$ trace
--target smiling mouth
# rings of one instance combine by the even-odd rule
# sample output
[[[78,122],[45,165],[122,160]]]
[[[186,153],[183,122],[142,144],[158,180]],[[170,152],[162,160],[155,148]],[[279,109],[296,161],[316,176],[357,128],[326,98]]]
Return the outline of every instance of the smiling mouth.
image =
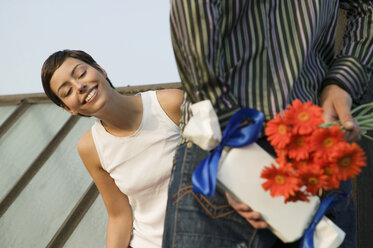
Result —
[[[87,96],[84,100],[84,104],[89,103],[93,101],[97,95],[98,91],[97,87],[94,87]]]

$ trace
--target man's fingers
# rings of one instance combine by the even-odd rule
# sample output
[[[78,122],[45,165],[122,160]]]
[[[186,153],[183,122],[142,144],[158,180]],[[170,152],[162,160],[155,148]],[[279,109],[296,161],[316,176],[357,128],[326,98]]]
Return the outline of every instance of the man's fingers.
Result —
[[[352,100],[350,95],[343,89],[336,85],[329,85],[324,88],[321,94],[320,101],[321,99],[321,105],[323,109],[323,119],[325,123],[329,123],[334,121],[339,120],[342,126],[345,130],[345,139],[350,142],[352,141],[356,141],[360,139],[360,128],[356,120],[354,120],[351,114],[351,108]]]
[[[348,108],[339,106],[337,105],[336,107],[336,111],[338,115],[340,121],[343,127],[347,130],[353,130],[355,126],[354,120],[350,113],[350,111]]]
[[[342,125],[346,131],[345,134],[345,139],[350,142],[353,141],[358,141],[360,138],[360,128],[357,122],[352,116],[350,110],[350,106],[348,101],[339,101],[335,103],[335,109],[337,113],[339,119]]]
[[[252,210],[250,207],[243,203],[239,202],[232,197],[227,193],[226,194],[226,195],[228,202],[237,212],[239,214],[249,222],[254,228],[261,229],[268,228],[268,224],[262,218],[261,214]]]
[[[324,123],[329,123],[335,121],[337,117],[333,106],[331,105],[324,105],[323,108],[323,114],[322,116]]]
[[[228,202],[235,210],[240,211],[251,211],[252,209],[247,205],[243,203],[237,201],[233,198],[227,193],[226,192],[226,197],[228,201]]]
[[[356,120],[353,120],[354,124],[354,126],[352,130],[347,130],[345,133],[344,137],[347,141],[351,142],[353,141],[357,141],[361,139],[360,127],[359,126]]]
[[[257,229],[268,228],[268,223],[263,220],[261,214],[257,212],[253,211],[252,211],[246,215],[248,216],[244,218],[253,226],[253,227]]]
[[[254,228],[259,229],[264,229],[269,227],[268,223],[267,223],[264,221],[263,220],[259,221],[247,220]]]
[[[260,213],[253,211],[242,211],[240,212],[241,216],[242,216],[248,220],[255,220],[257,221],[262,220],[262,215],[261,217]]]
[[[268,228],[268,223],[263,220],[261,214],[257,212],[251,210],[249,211],[236,211],[244,218],[255,228],[260,229],[264,228]]]
[[[347,130],[352,130],[354,127],[354,122],[350,112],[352,101],[351,96],[343,89],[336,85],[331,84],[325,87],[322,92],[320,97],[321,103],[323,110],[323,119],[325,123],[328,123],[339,119],[343,127]]]
[[[343,97],[339,97],[330,102],[335,111],[334,115],[339,119],[342,125],[346,130],[350,130],[354,129],[355,125],[354,120],[351,114],[351,98],[347,93],[342,90],[341,89],[339,95],[345,94],[347,96]],[[337,94],[339,93],[334,93]],[[329,118],[331,117],[326,117]]]
[[[334,85],[327,85],[323,90],[320,97],[321,102],[321,106],[323,109],[323,114],[322,116],[325,124],[326,123],[332,122],[336,120],[337,116],[333,102],[334,101],[331,101],[329,96],[335,92],[335,91],[339,89]]]

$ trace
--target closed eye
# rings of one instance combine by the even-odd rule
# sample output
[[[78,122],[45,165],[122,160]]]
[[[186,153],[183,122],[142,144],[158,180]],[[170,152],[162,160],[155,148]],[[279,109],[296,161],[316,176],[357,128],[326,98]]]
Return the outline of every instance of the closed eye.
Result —
[[[66,93],[65,93],[64,97],[66,97],[70,95],[72,90],[70,87]]]
[[[84,71],[80,74],[79,79],[85,76],[86,72],[87,71]]]

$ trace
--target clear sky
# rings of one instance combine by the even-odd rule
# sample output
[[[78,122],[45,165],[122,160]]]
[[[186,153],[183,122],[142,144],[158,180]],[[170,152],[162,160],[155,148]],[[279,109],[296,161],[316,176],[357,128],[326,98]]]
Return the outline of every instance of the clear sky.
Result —
[[[110,79],[116,87],[131,85],[180,82],[171,45],[169,27],[169,0],[163,0],[31,0],[20,0],[10,1],[0,0],[0,95],[43,92],[40,77],[40,70],[43,62],[53,52],[64,49],[79,49],[88,52],[106,71]]]

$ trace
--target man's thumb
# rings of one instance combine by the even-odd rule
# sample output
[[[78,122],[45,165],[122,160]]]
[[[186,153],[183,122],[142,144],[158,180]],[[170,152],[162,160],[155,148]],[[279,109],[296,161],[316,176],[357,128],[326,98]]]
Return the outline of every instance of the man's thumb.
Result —
[[[352,116],[349,114],[346,113],[340,116],[339,117],[341,123],[343,127],[347,130],[352,130],[354,127],[354,122]]]

